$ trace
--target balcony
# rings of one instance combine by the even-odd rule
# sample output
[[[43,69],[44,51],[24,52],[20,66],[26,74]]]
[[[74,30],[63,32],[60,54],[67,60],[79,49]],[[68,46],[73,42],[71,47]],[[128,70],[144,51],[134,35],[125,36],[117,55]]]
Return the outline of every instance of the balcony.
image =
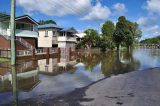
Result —
[[[72,42],[77,42],[76,37],[68,37],[62,36],[58,36],[58,42],[67,42],[65,41]]]
[[[31,37],[38,38],[38,32],[34,31],[24,30],[16,29],[15,34],[16,32],[16,36],[21,37]],[[10,36],[10,29],[7,29],[7,35]]]

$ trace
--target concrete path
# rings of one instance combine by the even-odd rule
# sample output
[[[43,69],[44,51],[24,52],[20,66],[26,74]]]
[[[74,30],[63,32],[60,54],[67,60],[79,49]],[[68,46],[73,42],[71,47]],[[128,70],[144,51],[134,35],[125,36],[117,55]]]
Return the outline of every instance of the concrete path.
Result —
[[[81,105],[92,106],[160,106],[160,69],[156,68],[155,69],[151,69],[142,71],[136,71],[129,73],[121,75],[115,76],[110,77],[112,78],[108,78],[92,85],[88,87],[85,92],[85,96],[83,98],[90,100],[91,101],[85,102],[80,102]]]
[[[52,98],[43,100],[32,100],[22,101],[19,106],[28,106],[28,104],[30,104],[34,106],[160,106],[160,68],[155,68],[153,69],[149,69],[141,71],[135,71],[128,73],[120,75],[110,77],[94,83],[86,87],[78,89],[68,94],[66,94],[56,98]],[[35,101],[41,101],[40,103],[36,103]]]

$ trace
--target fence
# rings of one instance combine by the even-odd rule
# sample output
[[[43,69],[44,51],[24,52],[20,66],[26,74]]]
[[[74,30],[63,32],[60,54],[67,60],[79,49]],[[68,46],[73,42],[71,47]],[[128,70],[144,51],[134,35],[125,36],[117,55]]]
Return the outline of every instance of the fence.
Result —
[[[48,55],[56,53],[60,53],[60,49],[58,48],[51,48],[47,49],[40,49],[26,50],[17,50],[16,52],[16,56],[19,57],[27,56],[42,55]],[[11,50],[0,49],[0,57],[10,58],[11,56]]]
[[[0,50],[0,57],[9,58],[11,57],[11,51],[9,50],[7,50],[3,49],[5,50]]]
[[[18,50],[17,52],[16,50],[16,55],[19,56],[29,56],[33,54],[33,50]]]

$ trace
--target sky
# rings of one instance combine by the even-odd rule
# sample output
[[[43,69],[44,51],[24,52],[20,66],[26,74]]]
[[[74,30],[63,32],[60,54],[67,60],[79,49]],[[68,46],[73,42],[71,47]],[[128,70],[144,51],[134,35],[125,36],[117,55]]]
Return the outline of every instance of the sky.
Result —
[[[92,28],[96,30],[101,31],[101,27],[105,21],[110,20],[116,23],[119,16],[125,16],[127,19],[138,23],[143,33],[142,39],[153,37],[159,35],[160,35],[160,0],[16,0],[16,16],[25,15],[29,15],[37,21],[42,20],[53,20],[57,22],[57,25],[65,27],[72,27],[76,28],[79,32],[83,32],[85,30],[89,28]],[[0,12],[5,12],[9,14],[10,12],[10,0],[0,0]]]

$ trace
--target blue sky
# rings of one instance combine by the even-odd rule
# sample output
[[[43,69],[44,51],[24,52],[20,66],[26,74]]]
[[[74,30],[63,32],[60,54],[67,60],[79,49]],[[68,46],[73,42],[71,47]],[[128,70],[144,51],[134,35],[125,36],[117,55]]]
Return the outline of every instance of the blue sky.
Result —
[[[75,27],[78,31],[82,32],[86,29],[88,28],[92,28],[100,31],[100,29],[103,23],[107,20],[111,20],[115,23],[117,22],[117,18],[120,16],[126,16],[126,18],[130,20],[138,23],[143,32],[143,36],[142,39],[155,36],[160,35],[160,8],[159,3],[160,5],[160,0],[17,0],[16,15],[18,16],[22,15],[27,14],[34,18],[36,20],[44,20],[51,19],[56,21],[58,25],[66,27]],[[10,0],[1,0],[0,12],[5,12],[9,13],[10,11]]]

